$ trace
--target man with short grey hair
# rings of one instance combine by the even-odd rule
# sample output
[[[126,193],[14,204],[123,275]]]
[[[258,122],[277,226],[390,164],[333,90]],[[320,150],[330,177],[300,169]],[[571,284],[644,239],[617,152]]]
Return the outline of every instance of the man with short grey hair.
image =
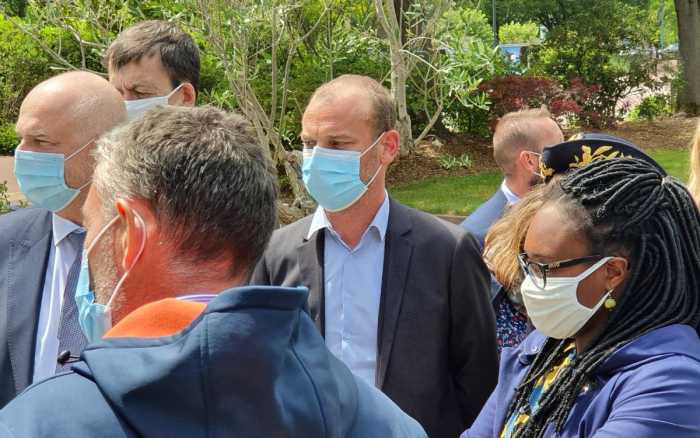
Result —
[[[260,436],[426,437],[420,426],[377,390],[358,379],[328,351],[305,310],[308,291],[302,288],[244,287],[267,244],[276,223],[277,184],[273,165],[256,142],[252,126],[239,116],[209,107],[189,108],[169,106],[149,110],[143,116],[99,141],[94,181],[84,209],[87,232],[84,257],[76,294],[81,328],[91,342],[69,372],[31,387],[0,412],[0,437],[82,437],[165,436],[169,437]]]
[[[534,185],[542,181],[539,175],[539,158],[544,147],[560,143],[564,140],[562,132],[545,107],[508,113],[499,119],[493,138],[493,157],[504,175],[501,185],[494,195],[476,210],[461,225],[478,239],[483,249],[484,239],[491,225],[502,216],[507,206],[517,203]]]

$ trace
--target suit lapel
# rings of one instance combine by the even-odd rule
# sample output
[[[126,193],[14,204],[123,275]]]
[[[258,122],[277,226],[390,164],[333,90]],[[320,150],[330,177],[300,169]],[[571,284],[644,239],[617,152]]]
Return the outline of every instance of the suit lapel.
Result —
[[[309,296],[308,301],[310,314],[321,334],[325,337],[325,284],[323,280],[324,270],[324,245],[325,233],[321,229],[309,239],[304,238],[304,240],[298,248],[298,264],[300,271],[300,283],[309,288]]]
[[[405,208],[391,199],[389,221],[385,246],[384,265],[378,327],[378,353],[376,383],[381,390],[384,383],[392,349],[396,327],[398,321],[413,249],[413,242],[410,236],[412,225]]]
[[[19,392],[31,383],[33,372],[35,343],[38,319],[49,252],[52,239],[51,222],[51,214],[47,215],[48,223],[39,220],[32,229],[36,234],[32,236],[35,240],[11,240],[9,252],[6,317],[8,334],[7,338],[8,348],[16,390]]]

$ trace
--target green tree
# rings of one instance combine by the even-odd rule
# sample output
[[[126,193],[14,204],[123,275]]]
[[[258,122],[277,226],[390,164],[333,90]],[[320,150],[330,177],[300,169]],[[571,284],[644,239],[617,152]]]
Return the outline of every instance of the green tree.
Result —
[[[678,106],[682,109],[691,114],[698,114],[700,111],[700,2],[697,0],[675,0],[675,5],[678,25],[679,47],[682,62],[683,80],[683,86],[678,98]]]
[[[499,41],[502,43],[535,43],[539,42],[539,28],[537,24],[531,21],[523,23],[512,22],[504,24],[499,27]]]

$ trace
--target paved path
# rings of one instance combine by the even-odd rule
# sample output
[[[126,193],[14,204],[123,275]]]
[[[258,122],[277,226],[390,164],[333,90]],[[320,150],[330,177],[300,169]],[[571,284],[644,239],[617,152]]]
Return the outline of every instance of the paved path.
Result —
[[[24,199],[20,191],[15,178],[13,170],[14,168],[14,158],[10,156],[0,156],[0,182],[6,182],[7,184],[10,200],[12,202],[16,202]]]

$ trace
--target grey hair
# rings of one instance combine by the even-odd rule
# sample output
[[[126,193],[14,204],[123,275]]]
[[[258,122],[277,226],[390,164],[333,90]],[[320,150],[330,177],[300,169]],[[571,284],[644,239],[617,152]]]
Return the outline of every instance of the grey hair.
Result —
[[[211,107],[188,108],[172,106],[163,106],[147,111],[144,116],[116,129],[98,141],[95,152],[97,163],[94,178],[95,188],[102,201],[104,219],[115,216],[115,202],[119,199],[142,199],[150,205],[158,221],[167,231],[167,238],[174,243],[180,259],[195,262],[231,257],[231,275],[249,274],[265,250],[276,223],[277,180],[274,166],[262,149],[268,145],[258,145],[250,123],[240,116]]]

